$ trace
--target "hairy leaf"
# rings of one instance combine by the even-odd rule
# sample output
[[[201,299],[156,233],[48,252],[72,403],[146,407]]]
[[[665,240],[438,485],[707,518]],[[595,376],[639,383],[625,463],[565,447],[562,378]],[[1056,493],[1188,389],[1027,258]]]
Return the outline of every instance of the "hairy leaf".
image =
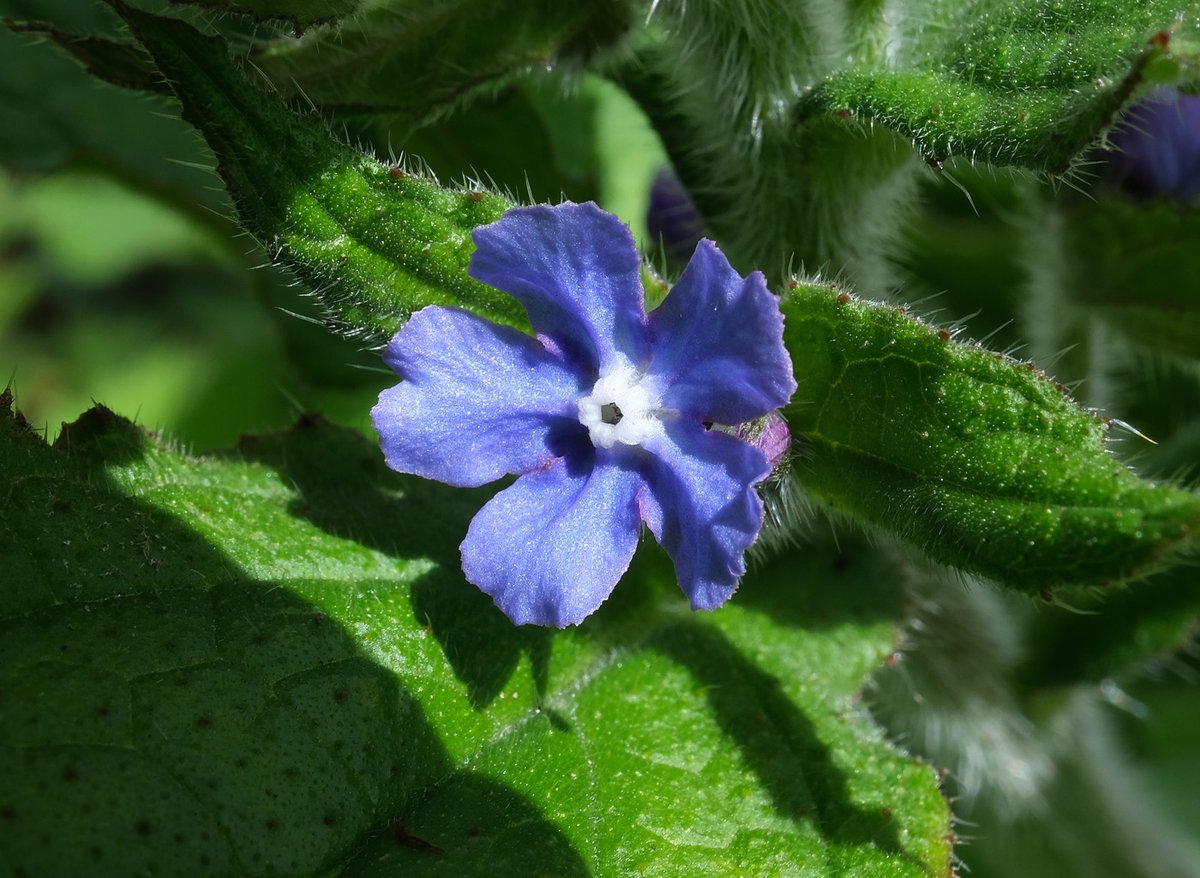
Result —
[[[568,4],[554,0],[508,0],[377,0],[355,18],[300,40],[280,40],[267,46],[254,60],[287,96],[299,95],[322,106],[399,113],[418,123],[451,109],[482,86],[497,86],[515,74],[544,67],[577,56],[586,57],[616,41],[630,25],[631,11],[627,0],[577,0]]]
[[[131,92],[97,81],[46,39],[0,27],[0,142],[0,164],[20,172],[45,173],[75,161],[96,164],[165,201],[186,209],[209,223],[216,223],[213,213],[228,213],[229,207],[225,193],[213,190],[211,174],[196,167],[209,156],[188,125],[170,115],[170,102],[162,97]],[[129,77],[144,84],[130,51],[96,37],[77,39],[56,31],[55,39],[80,52],[85,63],[103,63],[106,73],[129,84]],[[197,204],[209,209],[197,211]]]
[[[928,0],[889,10],[868,1],[853,4],[791,3],[783,11],[771,0],[739,4],[655,3],[662,29],[641,34],[636,55],[611,73],[642,105],[658,130],[682,180],[736,264],[781,277],[798,268],[846,277],[873,296],[886,296],[899,282],[894,267],[896,235],[917,202],[920,165],[905,140],[935,168],[954,156],[1056,172],[1066,172],[1144,84],[1195,82],[1200,4],[1168,0],[1132,4],[1121,0],[1035,0],[990,4],[957,0]]]
[[[931,770],[890,748],[854,704],[860,680],[889,654],[901,600],[887,556],[856,541],[781,558],[748,576],[735,604],[715,614],[689,613],[662,554],[644,551],[615,595],[589,623],[569,633],[514,627],[459,574],[456,545],[482,496],[388,472],[370,442],[310,418],[286,434],[245,440],[228,455],[186,458],[103,409],[92,410],[49,448],[7,409],[0,428],[0,692],[0,803],[8,865],[33,875],[217,874],[486,875],[757,874],[943,876],[950,870],[948,811]]]
[[[833,73],[799,105],[800,117],[820,111],[888,126],[910,140],[927,159],[938,162],[956,156],[1061,173],[1107,128],[1141,85],[1163,82],[1195,82],[1200,69],[1200,4],[1178,0],[1148,0],[1136,3],[1119,0],[1021,0],[1002,4],[965,3],[949,17],[929,18],[898,42],[891,64],[856,62]]]
[[[504,198],[478,190],[450,190],[400,167],[388,167],[335,141],[319,118],[294,113],[275,97],[257,89],[235,68],[221,39],[204,36],[186,24],[117,6],[182,101],[185,117],[200,129],[218,159],[218,166],[235,201],[242,224],[281,262],[308,283],[331,312],[331,326],[375,340],[390,337],[413,311],[433,303],[461,306],[519,326],[525,317],[515,300],[469,277],[465,270],[473,245],[469,234],[474,227],[497,219],[510,205]]]
[[[15,32],[41,34],[52,40],[83,64],[89,73],[110,83],[129,89],[170,94],[170,90],[162,81],[146,53],[138,46],[98,36],[82,36],[66,32],[50,24],[42,22],[30,22],[26,23],[10,22],[7,26]]]
[[[1056,585],[1115,583],[1147,571],[1168,551],[1189,544],[1200,521],[1200,499],[1193,493],[1143,482],[1105,452],[1106,421],[1078,407],[1036,368],[971,345],[961,344],[893,308],[861,302],[830,288],[800,285],[785,298],[786,338],[800,386],[787,413],[793,430],[806,446],[796,469],[805,487],[840,510],[898,533],[941,561],[986,575],[1010,586],[1037,594]]]
[[[1156,660],[1168,659],[1175,653],[1188,647],[1200,632],[1200,579],[1192,565],[1182,565],[1100,598],[1079,596],[1069,601],[1069,608],[1042,607],[1032,627],[1029,651],[1020,668],[1021,683],[1030,688],[1101,682],[1110,678],[1129,678]]]
[[[780,280],[791,270],[827,271],[850,278],[858,287],[882,291],[894,284],[888,257],[895,236],[891,232],[915,203],[920,162],[893,132],[882,127],[869,133],[836,117],[811,118],[797,125],[795,103],[848,57],[875,57],[878,47],[891,39],[874,3],[839,4],[754,0],[744,3],[656,3],[651,27],[639,33],[635,51],[609,67],[607,72],[638,101],[661,137],[675,169],[731,260],[743,270],[759,269]]]
[[[316,24],[333,22],[357,12],[364,0],[171,0],[175,3],[197,5],[223,12],[230,12],[249,16],[256,20],[282,20],[290,22],[298,32]]]

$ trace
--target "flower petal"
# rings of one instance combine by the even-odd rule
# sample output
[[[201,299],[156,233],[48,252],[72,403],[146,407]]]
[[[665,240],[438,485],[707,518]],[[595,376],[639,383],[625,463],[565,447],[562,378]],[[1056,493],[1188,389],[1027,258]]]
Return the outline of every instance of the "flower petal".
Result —
[[[777,299],[767,290],[763,275],[755,271],[743,280],[711,241],[702,239],[677,284],[649,317],[655,349],[649,375],[664,388],[663,405],[702,421],[733,425],[765,414],[786,404],[796,389],[791,362],[783,343],[783,320]]]
[[[486,504],[474,518],[461,547],[463,569],[467,579],[487,593],[514,623],[565,626],[579,623],[601,605],[626,570],[635,551],[641,524],[635,499],[643,480],[637,472],[589,458],[584,461],[559,459],[548,468],[525,475]]]
[[[620,220],[590,202],[583,204],[566,203],[557,207],[537,206],[511,210],[495,223],[476,229],[473,236],[477,248],[467,269],[474,278],[513,295],[527,310],[535,332],[572,362],[593,370],[608,371],[616,356],[635,364],[645,362],[648,346],[639,259],[630,230]]]
[[[389,342],[383,359],[405,380],[382,392],[371,414],[389,467],[458,486],[478,486],[510,473],[534,471],[569,450],[573,442],[587,444],[586,429],[579,425],[576,400],[581,390],[578,376],[532,337],[510,328],[499,326],[458,309],[430,306],[417,313]]]
[[[678,581],[694,609],[713,609],[720,606],[732,595],[745,571],[744,553],[758,535],[763,519],[763,506],[754,488],[771,471],[762,453],[742,441],[719,431],[707,431],[699,424],[683,419],[665,423],[665,429],[643,446],[653,455],[643,470],[649,488],[642,496],[642,515],[649,528],[674,561]]]

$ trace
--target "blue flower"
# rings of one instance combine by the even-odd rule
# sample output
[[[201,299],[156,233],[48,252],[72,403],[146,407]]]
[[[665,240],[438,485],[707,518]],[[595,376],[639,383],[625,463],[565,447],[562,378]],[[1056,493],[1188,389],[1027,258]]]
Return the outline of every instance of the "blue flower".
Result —
[[[389,467],[458,486],[478,486],[511,474],[520,476],[479,510],[461,546],[463,571],[513,622],[565,626],[581,622],[606,599],[631,562],[644,523],[672,557],[680,586],[696,609],[716,609],[732,595],[745,568],[744,553],[757,536],[764,512],[754,487],[771,471],[762,451],[709,424],[738,425],[784,406],[796,387],[782,339],[782,315],[760,272],[739,276],[711,241],[701,241],[679,281],[657,309],[646,314],[637,251],[627,226],[592,203],[518,208],[475,232],[470,275],[512,295],[526,308],[536,338],[457,309],[431,306],[415,314],[390,342],[383,358],[404,380],[381,394],[372,416]]]
[[[1121,123],[1109,136],[1109,142],[1116,150],[1107,156],[1107,176],[1132,195],[1147,199],[1162,198],[1188,200],[1200,194],[1200,97],[1184,95],[1173,89],[1161,89],[1127,111]]]

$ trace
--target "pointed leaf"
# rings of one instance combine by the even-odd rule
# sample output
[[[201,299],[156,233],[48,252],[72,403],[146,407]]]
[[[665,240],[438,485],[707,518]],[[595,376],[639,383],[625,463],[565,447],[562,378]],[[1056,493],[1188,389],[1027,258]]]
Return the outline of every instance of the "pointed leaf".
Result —
[[[801,117],[817,111],[889,126],[908,139],[929,160],[937,162],[956,156],[1059,173],[1066,172],[1084,149],[1112,124],[1118,112],[1143,85],[1166,82],[1195,83],[1200,75],[1200,4],[1183,0],[1147,0],[1133,4],[1122,0],[1020,0],[983,7],[968,2],[948,18],[928,18],[933,23],[897,45],[889,66],[859,61],[829,75],[801,104]]]
[[[505,199],[480,191],[454,191],[397,167],[388,167],[337,142],[318,118],[294,113],[273,96],[257,89],[235,68],[221,39],[205,36],[180,21],[152,16],[120,4],[116,7],[153,58],[183,104],[185,117],[200,129],[219,161],[219,168],[236,203],[242,224],[284,265],[292,269],[316,291],[337,328],[376,340],[388,339],[412,313],[431,303],[458,305],[510,324],[523,325],[524,314],[514,300],[466,275],[466,267],[473,245],[469,234],[474,227],[497,219],[510,205]]]
[[[1166,552],[1189,545],[1200,522],[1200,498],[1190,492],[1144,482],[1105,452],[1106,421],[1078,407],[1031,364],[1021,364],[977,346],[962,344],[893,308],[861,302],[827,287],[798,285],[785,299],[786,337],[799,387],[788,412],[789,422],[806,446],[796,468],[805,487],[843,512],[894,531],[938,559],[1035,594],[1058,585],[1114,583],[1149,571]]]
[[[222,12],[228,12],[248,16],[258,21],[279,20],[290,22],[298,33],[315,24],[334,22],[358,11],[364,0],[171,0],[181,5],[196,5]]]
[[[229,201],[223,192],[212,188],[212,175],[194,166],[207,158],[207,152],[189,125],[171,116],[168,98],[129,91],[98,81],[49,40],[0,27],[0,150],[0,164],[20,172],[45,173],[82,159],[112,169],[116,174],[167,201],[186,206],[206,223],[217,224],[214,214],[229,213]],[[99,63],[98,50],[104,45],[105,71],[128,85],[142,82],[131,53],[96,38],[71,45],[85,55],[84,63]],[[76,39],[58,31],[60,44]],[[117,59],[106,53],[116,49]]]
[[[135,90],[170,94],[170,90],[162,81],[147,54],[138,46],[98,36],[82,36],[66,32],[48,23],[36,22],[24,23],[8,22],[7,27],[17,33],[31,33],[45,35],[82,63],[89,73],[112,84]]]
[[[508,0],[382,0],[336,28],[298,40],[280,40],[267,46],[254,60],[286,96],[301,96],[324,107],[342,107],[357,111],[394,112],[419,123],[446,112],[483,87],[496,87],[517,73],[562,62],[566,58],[589,55],[615,42],[627,30],[632,13],[626,0],[577,0],[568,4],[554,0]]]

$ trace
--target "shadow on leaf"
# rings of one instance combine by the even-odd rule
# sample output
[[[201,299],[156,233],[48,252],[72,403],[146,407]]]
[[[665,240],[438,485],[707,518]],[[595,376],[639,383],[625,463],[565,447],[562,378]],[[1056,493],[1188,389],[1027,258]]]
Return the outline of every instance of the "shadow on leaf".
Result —
[[[5,859],[16,874],[247,874],[326,874],[360,850],[364,835],[384,831],[390,851],[417,860],[411,870],[424,875],[444,857],[488,872],[494,845],[516,837],[514,869],[529,874],[549,855],[567,875],[585,871],[571,844],[521,794],[498,782],[459,779],[415,696],[362,649],[347,627],[292,591],[304,583],[255,579],[176,516],[128,495],[163,488],[162,461],[150,461],[151,439],[131,424],[98,407],[65,430],[57,448],[49,448],[9,411],[10,399],[0,399],[0,472],[9,487],[0,525],[0,698],[6,706],[0,732],[0,811],[6,829]],[[432,805],[478,830],[420,849],[419,833],[394,829],[432,821]],[[205,504],[205,487],[173,508]]]
[[[788,552],[785,569],[777,559],[755,560],[733,600],[737,605],[768,617],[775,623],[812,631],[828,630],[848,623],[861,624],[880,621],[893,622],[903,615],[904,592],[896,560],[883,549],[868,542],[867,537],[841,527],[835,535],[825,540],[813,538],[806,541],[803,551]]]
[[[853,803],[842,771],[805,713],[782,690],[780,681],[753,664],[719,632],[706,625],[684,624],[667,629],[649,645],[686,669],[703,689],[713,714],[724,733],[732,739],[763,787],[768,791],[778,812],[799,823],[810,820],[827,841],[850,846],[873,845],[891,854],[905,856],[893,825],[879,813],[863,811]]]
[[[427,627],[438,641],[458,678],[466,685],[473,708],[487,708],[511,677],[523,652],[529,655],[539,696],[544,694],[552,633],[544,629],[514,626],[485,596],[461,577],[458,546],[472,518],[495,489],[466,490],[389,471],[377,446],[356,432],[333,426],[316,417],[306,417],[286,433],[244,439],[237,448],[240,456],[276,469],[299,494],[288,510],[334,536],[345,538],[405,560],[427,558],[436,562],[437,568],[419,578],[412,586],[413,609],[418,624]]]
[[[563,835],[545,835],[542,815],[528,801],[514,801],[511,791],[494,780],[462,770],[448,778],[420,802],[420,814],[406,822],[398,822],[366,842],[361,853],[343,873],[354,878],[392,878],[396,875],[455,878],[467,876],[511,876],[540,875],[567,878],[582,878],[591,874]]]

